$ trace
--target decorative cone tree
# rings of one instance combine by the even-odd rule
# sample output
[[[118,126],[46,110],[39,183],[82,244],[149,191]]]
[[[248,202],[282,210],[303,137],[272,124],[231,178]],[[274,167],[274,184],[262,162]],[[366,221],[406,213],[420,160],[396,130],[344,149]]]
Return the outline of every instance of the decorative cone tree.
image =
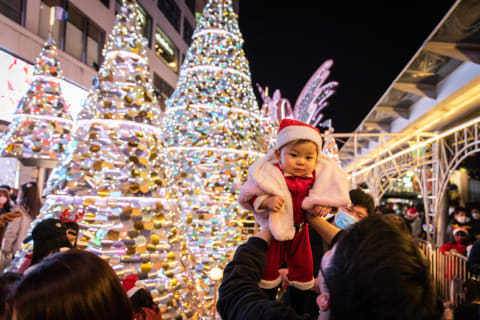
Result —
[[[16,110],[12,121],[0,142],[0,157],[16,157],[27,165],[32,165],[40,167],[51,167],[58,161],[65,151],[66,146],[70,139],[72,127],[72,118],[65,102],[60,84],[62,73],[57,56],[57,50],[55,42],[49,38],[45,44],[37,60],[34,68],[33,79],[29,89],[19,103]]]
[[[186,55],[185,61],[181,68],[176,90],[167,102],[164,131],[170,166],[173,170],[175,182],[172,186],[177,194],[190,245],[196,260],[197,279],[207,298],[205,308],[210,308],[214,300],[208,298],[214,296],[215,282],[207,276],[214,267],[223,267],[237,246],[245,240],[245,235],[242,231],[247,212],[241,209],[237,201],[239,189],[247,177],[248,167],[267,151],[267,143],[262,128],[262,121],[252,89],[248,62],[242,48],[243,40],[238,27],[237,17],[232,8],[231,0],[210,0],[206,6],[194,32],[192,43]]]
[[[104,52],[104,61],[90,91],[79,118],[65,157],[52,174],[46,190],[49,194],[38,218],[33,224],[51,217],[77,221],[81,228],[79,245],[100,255],[109,262],[120,278],[130,274],[136,274],[152,293],[165,319],[196,318],[193,289],[195,289],[189,269],[191,257],[188,251],[182,222],[165,186],[171,182],[171,176],[165,163],[163,148],[160,138],[161,129],[160,110],[151,83],[145,48],[147,44],[141,35],[139,17],[134,0],[127,0],[121,8]]]

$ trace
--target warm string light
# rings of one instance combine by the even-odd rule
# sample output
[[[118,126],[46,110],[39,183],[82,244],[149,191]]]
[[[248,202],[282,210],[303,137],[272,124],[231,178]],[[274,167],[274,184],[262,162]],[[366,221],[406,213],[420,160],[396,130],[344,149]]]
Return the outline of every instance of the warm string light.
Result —
[[[52,116],[41,115],[27,114],[16,114],[13,121],[15,121],[15,118],[22,118],[35,120],[42,121],[50,121],[59,122],[71,125],[73,124],[73,121],[71,120],[66,119]]]
[[[172,184],[172,169],[168,166],[162,140],[161,113],[149,73],[145,48],[147,44],[142,37],[134,0],[129,0],[120,9],[115,21],[115,25],[103,52],[105,58],[81,111],[72,138],[60,163],[52,172],[47,184],[47,197],[40,214],[33,223],[52,217],[56,218],[77,219],[81,230],[78,245],[99,255],[109,263],[121,279],[127,275],[137,274],[140,282],[145,282],[159,304],[163,319],[198,318],[196,309],[200,298],[196,292],[196,285],[192,280],[192,255],[186,243],[186,236],[173,193],[166,187]],[[16,259],[16,263],[21,263],[21,257],[28,252],[28,246]]]

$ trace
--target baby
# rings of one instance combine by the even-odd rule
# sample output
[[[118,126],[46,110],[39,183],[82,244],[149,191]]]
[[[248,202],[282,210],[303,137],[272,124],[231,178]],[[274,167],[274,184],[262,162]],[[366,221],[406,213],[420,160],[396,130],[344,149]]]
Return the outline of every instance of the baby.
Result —
[[[266,289],[276,288],[281,283],[281,277],[278,270],[283,263],[287,261],[288,271],[287,277],[291,285],[301,290],[309,290],[314,284],[312,255],[309,238],[308,225],[306,221],[305,210],[317,215],[327,213],[334,208],[350,206],[349,189],[349,183],[346,175],[333,159],[321,155],[322,139],[318,130],[310,125],[291,119],[285,119],[281,122],[277,137],[275,149],[270,151],[266,156],[253,164],[249,169],[249,178],[240,191],[239,202],[245,208],[253,212],[257,221],[262,227],[267,224],[274,238],[269,247],[267,255],[267,261],[260,287]]]

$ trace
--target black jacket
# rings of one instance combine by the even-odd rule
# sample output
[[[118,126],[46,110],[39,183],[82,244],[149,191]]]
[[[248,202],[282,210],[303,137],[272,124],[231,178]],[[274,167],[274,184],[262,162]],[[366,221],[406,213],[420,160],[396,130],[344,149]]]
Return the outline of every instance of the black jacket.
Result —
[[[297,315],[293,309],[278,302],[270,300],[266,294],[258,285],[261,279],[266,262],[266,256],[268,248],[268,244],[262,239],[255,237],[251,237],[246,243],[238,247],[236,251],[233,260],[225,267],[222,283],[219,289],[219,298],[217,304],[217,309],[223,320],[254,320],[258,319],[287,320],[302,320],[311,319],[308,315],[301,316]]]

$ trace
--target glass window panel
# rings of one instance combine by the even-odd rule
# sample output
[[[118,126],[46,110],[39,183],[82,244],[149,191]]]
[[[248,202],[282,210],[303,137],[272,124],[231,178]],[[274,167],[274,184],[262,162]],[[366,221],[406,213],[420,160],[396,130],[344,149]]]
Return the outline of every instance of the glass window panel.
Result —
[[[40,3],[39,22],[39,36],[46,40],[48,38],[50,14],[50,6],[61,6],[62,4],[60,0],[58,1],[43,1]],[[60,32],[62,24],[62,21],[55,21],[52,32],[52,37],[56,42],[58,47],[60,44]]]
[[[17,23],[20,24],[22,23],[23,0],[0,0],[0,13],[6,16]]]
[[[157,25],[155,36],[155,48],[154,48],[156,55],[162,59],[174,72],[178,72],[178,49],[173,43],[161,30]]]
[[[195,0],[186,0],[186,4],[190,11],[193,13],[195,12]]]
[[[176,5],[175,0],[158,0],[157,5],[158,8],[160,9],[167,19],[174,27],[179,33],[180,31],[181,11],[177,4]]]
[[[83,47],[83,34],[81,29],[80,29],[69,21],[68,21],[66,25],[65,47],[65,51],[79,60],[82,61]]]
[[[192,40],[193,30],[193,28],[192,26],[186,18],[184,18],[183,37],[183,39],[187,45],[191,45],[190,44]]]

